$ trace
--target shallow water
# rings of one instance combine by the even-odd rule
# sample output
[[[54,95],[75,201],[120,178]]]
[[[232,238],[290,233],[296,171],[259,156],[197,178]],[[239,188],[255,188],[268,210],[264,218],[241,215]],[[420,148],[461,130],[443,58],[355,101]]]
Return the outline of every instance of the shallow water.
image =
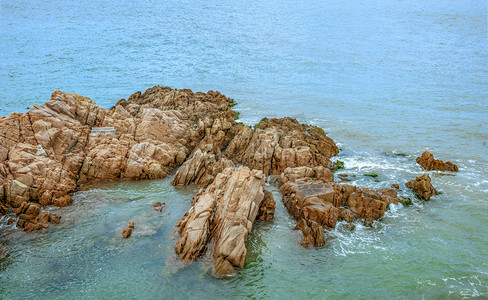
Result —
[[[278,201],[275,221],[256,224],[248,242],[248,257],[245,268],[229,279],[217,280],[209,276],[210,258],[205,257],[186,267],[174,259],[175,223],[189,207],[195,188],[173,189],[169,183],[171,179],[98,185],[77,194],[73,207],[51,209],[62,215],[62,223],[44,232],[26,234],[6,225],[6,218],[0,220],[0,238],[9,248],[9,258],[0,261],[0,299],[37,298],[260,298],[484,298],[488,297],[488,170],[488,46],[486,1],[351,1],[347,3],[328,1],[277,1],[209,3],[201,1],[76,1],[49,1],[1,1],[0,24],[0,115],[23,110],[35,103],[45,103],[54,89],[79,93],[107,108],[123,97],[158,84],[201,91],[218,90],[237,101],[242,123],[255,124],[263,117],[289,116],[323,127],[342,149],[337,159],[346,162],[344,171],[355,185],[381,189],[399,182],[405,196],[413,197],[403,184],[424,172],[414,161],[424,150],[430,150],[436,157],[459,164],[459,173],[430,172],[435,187],[444,193],[427,202],[415,201],[411,207],[394,206],[372,229],[360,225],[352,232],[343,224],[327,234],[327,244],[321,249],[303,249],[298,243],[300,238],[275,186],[269,186]],[[137,222],[132,238],[123,241],[118,236],[128,221]],[[163,213],[155,212],[150,205],[157,200],[167,202]],[[377,172],[377,179],[362,175]]]

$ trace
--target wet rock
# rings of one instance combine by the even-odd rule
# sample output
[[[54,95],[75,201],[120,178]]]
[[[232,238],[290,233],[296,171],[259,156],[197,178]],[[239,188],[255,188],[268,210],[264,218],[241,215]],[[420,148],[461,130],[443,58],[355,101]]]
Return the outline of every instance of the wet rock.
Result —
[[[422,198],[425,200],[428,200],[433,196],[437,195],[437,191],[432,185],[430,176],[427,174],[423,174],[422,176],[418,177],[413,181],[408,182],[407,181],[406,186],[411,189],[415,192]]]
[[[390,186],[394,189],[399,190],[400,186],[399,188],[399,184],[393,184]]]
[[[7,258],[9,254],[9,250],[8,250],[7,246],[3,245],[0,244],[0,261],[1,261]]]
[[[260,221],[266,221],[270,220],[274,218],[275,206],[276,204],[272,193],[264,189],[264,198],[260,205],[258,214],[257,219]]]
[[[49,226],[49,222],[50,216],[49,212],[42,212],[34,219],[26,224],[24,228],[24,231],[28,232],[47,229]],[[22,219],[22,214],[21,217]]]
[[[180,237],[175,246],[175,251],[179,258],[185,261],[192,261],[204,253],[210,240],[214,239],[215,245],[212,256],[214,261],[213,275],[217,277],[232,275],[235,271],[235,267],[243,268],[247,253],[245,245],[248,235],[251,230],[265,196],[264,184],[265,176],[262,171],[252,170],[246,167],[240,167],[239,169],[227,168],[217,175],[214,181],[206,189],[202,189],[192,200],[192,206],[176,225],[179,231]],[[271,196],[267,195],[268,201]]]
[[[133,222],[129,222],[129,225],[126,229],[125,227],[122,233],[122,237],[126,239],[130,237],[135,226],[135,223]]]
[[[438,160],[434,159],[434,155],[427,151],[424,151],[426,152],[422,153],[421,157],[417,157],[416,162],[422,166],[425,170],[429,170],[450,171],[456,172],[458,171],[458,167],[454,164],[450,162],[443,162],[442,160]]]
[[[154,209],[155,210],[159,212],[163,212],[162,211],[165,205],[165,203],[161,203],[160,201],[153,203],[153,205],[152,205]]]
[[[325,244],[325,239],[324,228],[315,221],[306,221],[305,219],[301,219],[297,222],[296,229],[302,232],[303,237],[301,241],[301,245],[305,247],[317,246],[320,247]]]
[[[290,168],[285,170],[280,179],[280,189],[283,195],[283,203],[291,215],[300,223],[296,228],[302,230],[303,238],[302,245],[309,246],[313,245],[318,246],[323,245],[322,235],[318,233],[319,229],[330,229],[335,227],[338,220],[344,220],[348,222],[353,222],[357,219],[362,219],[371,224],[373,220],[381,218],[384,214],[388,205],[400,201],[395,190],[389,189],[374,191],[349,185],[340,185],[333,183],[328,175],[320,175],[313,168],[303,167],[301,168]]]
[[[57,214],[53,213],[51,214],[50,215],[49,222],[52,224],[59,224],[61,219],[61,216]]]

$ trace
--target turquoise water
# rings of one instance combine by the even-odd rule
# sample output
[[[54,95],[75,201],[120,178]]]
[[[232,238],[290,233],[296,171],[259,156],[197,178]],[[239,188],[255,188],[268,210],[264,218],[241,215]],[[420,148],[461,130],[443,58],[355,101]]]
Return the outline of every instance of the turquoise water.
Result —
[[[57,210],[63,217],[61,225],[44,232],[25,234],[10,228],[0,219],[0,239],[10,248],[10,256],[0,263],[0,298],[219,298],[402,298],[488,298],[488,289],[488,111],[488,45],[486,1],[274,1],[209,3],[205,1],[0,1],[0,116],[15,111],[23,112],[34,103],[45,103],[54,89],[83,94],[107,108],[136,91],[159,84],[199,91],[218,90],[240,103],[236,107],[244,123],[253,124],[265,116],[275,117],[288,116],[323,127],[342,149],[337,158],[345,162],[344,174],[357,175],[351,184],[379,189],[399,182],[406,196],[412,196],[402,184],[423,173],[414,158],[429,149],[436,157],[457,163],[461,171],[455,175],[433,172],[433,185],[444,193],[425,204],[417,200],[411,208],[393,207],[373,229],[360,227],[350,233],[343,224],[327,234],[327,244],[321,249],[302,249],[293,222],[279,200],[275,221],[256,225],[248,241],[248,257],[245,268],[228,280],[215,280],[209,274],[209,256],[186,267],[176,260],[172,248],[177,239],[173,226],[189,206],[194,189],[173,189],[169,183],[171,179],[97,186],[76,194],[74,206]],[[133,238],[122,242],[117,236],[130,219],[138,223]],[[151,202],[164,201],[168,204],[162,214],[152,211]],[[373,172],[379,174],[377,180],[359,175]],[[271,186],[277,200],[280,192]]]

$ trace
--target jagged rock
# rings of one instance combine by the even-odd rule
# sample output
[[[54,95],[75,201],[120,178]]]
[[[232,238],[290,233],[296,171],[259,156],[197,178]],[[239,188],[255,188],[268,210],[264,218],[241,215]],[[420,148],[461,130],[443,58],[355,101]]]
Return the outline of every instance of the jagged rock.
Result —
[[[357,219],[364,219],[367,224],[383,216],[388,205],[400,201],[395,190],[389,189],[374,191],[349,185],[339,185],[332,182],[329,172],[325,172],[320,168],[300,167],[302,168],[287,168],[280,178],[280,189],[283,195],[283,203],[291,215],[301,223],[296,226],[303,234],[302,245],[309,246],[313,245],[320,246],[325,241],[319,233],[320,228],[330,229],[335,227],[337,220],[344,220],[348,222],[352,222]]]
[[[321,225],[314,221],[306,221],[305,219],[301,219],[297,222],[296,229],[302,231],[303,237],[301,243],[302,246],[307,247],[315,246],[322,247],[325,243],[325,238],[324,229]]]
[[[220,153],[216,155],[210,150],[206,152],[203,152],[199,149],[193,153],[177,171],[171,184],[175,186],[182,186],[191,184],[195,184],[204,187],[212,182],[217,174],[230,167],[235,167],[235,164]]]
[[[26,114],[14,113],[7,117],[0,119],[0,204],[10,208],[17,208],[24,202],[35,201],[43,205],[67,206],[72,203],[71,195],[82,185],[98,182],[121,180],[135,180],[167,177],[179,165],[183,163],[190,151],[203,140],[210,141],[218,149],[225,146],[231,136],[229,132],[236,131],[234,118],[235,112],[229,108],[233,100],[217,92],[195,93],[189,90],[175,90],[165,87],[156,86],[143,93],[138,92],[129,97],[128,101],[123,99],[108,111],[100,107],[88,98],[75,94],[69,94],[59,91],[53,91],[50,100],[43,105],[34,105]],[[21,227],[28,223],[22,219]],[[103,131],[99,128],[111,128]],[[219,166],[215,172],[222,170]]]
[[[331,139],[327,137],[322,129],[301,124],[294,119],[285,117],[280,119],[271,119],[263,118],[254,130],[244,125],[232,140],[226,149],[225,154],[237,162],[255,169],[261,170],[267,175],[276,175],[281,173],[288,167],[309,166],[307,167],[324,166],[329,169],[331,164],[330,158],[338,153],[338,148]]]
[[[427,151],[424,151],[426,152],[422,153],[421,157],[417,157],[416,162],[422,166],[425,170],[429,170],[450,171],[456,172],[458,171],[458,167],[454,164],[450,162],[443,162],[442,160],[438,160],[434,159],[434,155]]]
[[[260,221],[266,221],[270,220],[274,218],[275,206],[276,205],[273,194],[265,189],[264,190],[264,198],[260,205],[258,214],[257,219]]]
[[[175,252],[183,261],[192,261],[205,252],[209,241],[213,238],[215,242],[213,254],[214,262],[213,276],[222,277],[233,274],[235,267],[243,268],[247,253],[245,243],[248,235],[251,230],[265,196],[264,188],[265,176],[262,171],[252,170],[246,167],[240,167],[239,169],[227,168],[217,175],[214,181],[206,189],[199,192],[192,201],[192,206],[176,225],[179,229],[180,238],[175,246]]]
[[[413,181],[408,182],[407,181],[406,186],[411,189],[415,192],[421,197],[425,200],[428,200],[433,196],[437,195],[437,191],[432,185],[430,176],[427,174],[423,174],[422,176],[418,177]]]

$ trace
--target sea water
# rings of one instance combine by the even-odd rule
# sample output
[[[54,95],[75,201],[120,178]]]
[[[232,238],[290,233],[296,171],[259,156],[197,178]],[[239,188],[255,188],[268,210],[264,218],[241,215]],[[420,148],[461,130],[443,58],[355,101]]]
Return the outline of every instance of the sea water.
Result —
[[[488,46],[486,1],[429,1],[409,0],[387,1],[228,1],[216,4],[208,1],[92,1],[0,1],[0,115],[6,116],[13,111],[24,112],[35,103],[43,104],[55,89],[81,94],[108,108],[133,93],[159,84],[198,91],[218,90],[237,101],[241,121],[252,126],[262,118],[287,116],[324,128],[342,150],[333,160],[343,160],[351,184],[377,189],[399,183],[404,196],[414,197],[404,184],[425,172],[414,161],[426,149],[439,158],[459,165],[459,173],[430,172],[433,184],[442,194],[425,203],[415,198],[412,206],[395,205],[370,229],[358,223],[352,232],[342,223],[328,233],[325,247],[305,249],[299,245],[300,238],[275,186],[268,186],[277,201],[275,220],[255,224],[247,243],[248,255],[245,266],[233,277],[221,280],[211,277],[211,257],[207,255],[186,266],[176,259],[173,248],[178,237],[174,225],[189,207],[196,187],[174,189],[168,179],[139,182],[125,182],[91,186],[75,195],[73,207],[49,209],[63,216],[61,224],[39,232],[25,234],[0,218],[0,241],[10,249],[8,257],[0,261],[0,299],[110,299],[114,298],[153,299],[249,298],[282,299],[488,298]],[[131,239],[121,240],[120,233],[130,220],[137,223]],[[162,213],[153,210],[151,204],[160,201],[167,203]],[[363,175],[376,172],[376,179]]]

